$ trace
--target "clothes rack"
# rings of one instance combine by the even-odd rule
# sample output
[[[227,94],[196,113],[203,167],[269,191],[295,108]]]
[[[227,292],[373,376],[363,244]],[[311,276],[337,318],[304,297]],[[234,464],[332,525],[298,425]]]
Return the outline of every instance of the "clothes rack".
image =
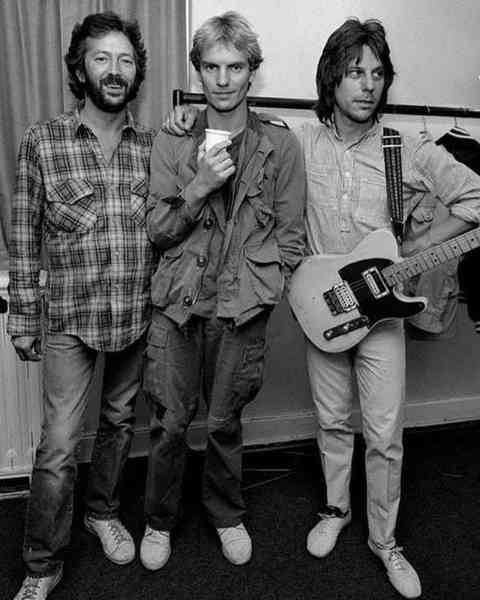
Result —
[[[475,118],[480,118],[480,109],[475,109],[464,107],[440,106],[397,104],[387,104],[383,112],[387,114],[435,116],[448,117]],[[315,100],[309,99],[253,96],[248,96],[248,105],[269,108],[298,109],[308,110],[312,110],[315,104]],[[205,98],[203,94],[185,92],[179,88],[173,91],[173,107],[182,104],[205,104]]]

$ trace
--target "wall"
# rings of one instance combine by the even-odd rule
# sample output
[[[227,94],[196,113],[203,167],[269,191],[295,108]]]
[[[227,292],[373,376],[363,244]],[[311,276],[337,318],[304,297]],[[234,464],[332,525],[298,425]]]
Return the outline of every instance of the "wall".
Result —
[[[367,2],[359,0],[302,0],[298,2],[279,2],[274,0],[192,0],[190,4],[190,35],[208,17],[232,9],[245,14],[259,34],[265,60],[252,88],[251,95],[315,98],[314,75],[318,59],[328,35],[348,17],[379,18],[386,27],[398,76],[391,92],[390,102],[401,103],[480,107],[480,53],[478,49],[478,24],[480,20],[480,3],[476,0],[371,0]],[[407,426],[419,426],[480,418],[480,336],[475,335],[463,304],[459,309],[456,334],[452,339],[407,342]],[[269,328],[269,347],[264,385],[256,401],[244,411],[246,444],[260,444],[315,436],[315,419],[311,403],[305,367],[303,337],[284,302],[274,311]],[[455,124],[451,118],[392,117],[388,115],[387,122],[413,135],[426,127],[437,138]],[[140,403],[134,452],[142,452],[148,437],[148,410]],[[201,444],[204,437],[204,413],[202,409],[190,431],[190,440],[193,445]],[[314,116],[308,111],[284,111],[280,114],[292,124]],[[459,123],[480,140],[480,120],[459,119]],[[93,406],[87,422],[87,450],[93,437],[97,408]],[[201,91],[192,72],[190,91]],[[359,427],[359,414],[356,408],[354,418]]]
[[[480,109],[480,56],[478,39],[478,25],[480,21],[480,3],[476,0],[348,0],[302,0],[298,2],[278,2],[274,0],[193,0],[191,4],[190,28],[192,33],[206,18],[230,10],[236,10],[248,18],[259,35],[265,60],[251,90],[251,95],[304,98],[315,98],[315,74],[318,60],[328,36],[349,17],[356,16],[361,19],[374,18],[380,19],[386,28],[397,76],[390,92],[390,103],[464,106]],[[388,121],[400,123],[404,132],[416,133],[425,126],[421,117],[393,119],[389,116]],[[427,127],[435,137],[454,125],[451,119],[428,118]],[[459,119],[459,123],[480,139],[480,120]],[[199,91],[196,75],[191,72],[191,91]],[[308,113],[298,116],[298,112],[289,114],[291,119],[304,119]]]
[[[355,0],[280,2],[273,0],[193,0],[191,4],[191,31],[195,29],[204,19],[229,9],[239,10],[250,20],[259,34],[265,57],[265,62],[252,90],[253,95],[314,98],[314,75],[318,58],[328,35],[349,16],[381,18],[387,29],[398,76],[392,91],[390,102],[480,107],[480,56],[477,31],[480,20],[480,3],[476,0],[370,0],[366,2]],[[480,419],[480,336],[476,336],[466,314],[465,307],[461,304],[457,321],[457,332],[453,338],[435,341],[407,341],[407,426],[415,426]],[[284,302],[274,311],[269,328],[269,348],[264,386],[257,399],[244,413],[246,444],[258,444],[310,437],[315,436],[315,418],[312,410],[305,368],[303,337]],[[98,393],[101,370],[101,363],[86,419],[80,457],[88,458],[98,418]],[[142,400],[139,404],[133,454],[144,453],[148,443],[148,410]],[[405,132],[416,134],[425,124],[421,117],[389,117],[387,121]],[[438,137],[453,125],[452,119],[428,118],[426,124],[433,137]],[[204,414],[202,409],[189,433],[192,445],[200,445],[204,437]],[[480,120],[459,119],[459,123],[480,140]],[[293,123],[312,117],[310,112],[286,111],[281,115]],[[30,400],[34,416],[40,401],[40,389]],[[38,434],[39,421],[37,417],[32,438]],[[355,410],[355,422],[359,426],[359,412]],[[198,91],[192,76],[192,91]]]

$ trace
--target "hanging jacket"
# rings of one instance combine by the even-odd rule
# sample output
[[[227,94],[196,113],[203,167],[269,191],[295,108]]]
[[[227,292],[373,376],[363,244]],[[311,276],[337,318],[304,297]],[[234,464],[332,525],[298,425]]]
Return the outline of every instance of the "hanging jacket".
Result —
[[[460,261],[458,268],[458,278],[460,289],[466,301],[469,318],[476,323],[476,330],[480,334],[480,286],[478,273],[480,269],[480,247],[467,253]],[[458,161],[463,163],[478,174],[480,174],[480,143],[462,128],[455,127],[436,141],[437,145],[441,145],[455,157]]]

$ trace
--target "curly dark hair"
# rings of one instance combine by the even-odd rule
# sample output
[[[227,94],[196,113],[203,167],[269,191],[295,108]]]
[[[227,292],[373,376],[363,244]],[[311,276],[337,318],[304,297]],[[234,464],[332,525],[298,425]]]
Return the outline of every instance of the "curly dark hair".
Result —
[[[84,61],[86,50],[86,41],[87,37],[100,38],[111,32],[121,32],[128,38],[133,47],[136,66],[136,73],[135,80],[130,93],[130,100],[135,97],[145,77],[147,59],[147,55],[137,21],[125,21],[113,12],[108,11],[100,13],[90,14],[81,22],[74,26],[68,51],[64,58],[67,67],[69,79],[69,87],[76,98],[82,100],[85,96],[85,84],[79,80],[77,73],[84,71]]]
[[[395,73],[390,57],[390,51],[387,41],[384,27],[378,20],[370,19],[362,22],[352,17],[330,35],[324,48],[318,64],[316,75],[316,81],[318,100],[315,107],[315,111],[320,121],[325,122],[331,120],[333,114],[335,102],[335,90],[341,81],[352,61],[361,60],[363,47],[367,45],[383,66],[385,83],[382,95],[374,117],[382,112],[387,102],[388,91],[393,81]]]

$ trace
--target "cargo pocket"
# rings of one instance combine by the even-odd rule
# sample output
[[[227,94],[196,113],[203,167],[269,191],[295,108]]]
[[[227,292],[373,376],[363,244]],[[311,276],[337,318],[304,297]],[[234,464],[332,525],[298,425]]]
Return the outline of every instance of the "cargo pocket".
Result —
[[[162,402],[164,395],[162,392],[165,379],[166,366],[165,361],[166,350],[169,336],[168,329],[151,324],[148,331],[147,340],[144,357],[143,387],[146,394],[152,398],[156,398]]]
[[[234,377],[234,385],[238,402],[237,410],[240,410],[255,398],[262,385],[264,372],[266,343],[265,339],[261,338],[254,341],[244,349],[241,363]]]

